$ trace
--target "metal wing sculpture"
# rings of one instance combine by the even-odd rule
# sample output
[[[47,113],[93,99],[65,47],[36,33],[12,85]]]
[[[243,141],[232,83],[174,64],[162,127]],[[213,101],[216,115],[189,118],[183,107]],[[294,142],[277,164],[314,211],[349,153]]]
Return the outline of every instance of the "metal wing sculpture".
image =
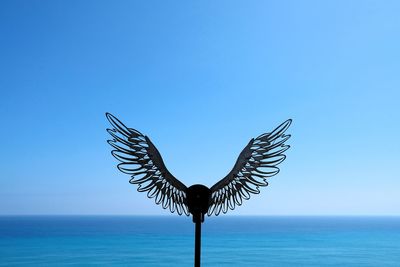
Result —
[[[180,215],[183,213],[189,215],[186,203],[186,195],[187,187],[173,176],[166,167],[159,152],[147,136],[134,129],[126,127],[123,123],[110,113],[106,113],[107,118],[113,127],[113,129],[107,129],[107,132],[114,138],[107,141],[114,149],[111,153],[120,162],[116,167],[122,172],[131,175],[130,183],[138,185],[138,192],[147,192],[148,198],[155,198],[156,204],[161,204],[164,209],[168,208],[172,213],[176,211]]]
[[[251,194],[260,194],[259,187],[264,187],[268,185],[267,178],[276,175],[279,171],[278,165],[287,157],[283,154],[291,146],[284,144],[290,137],[286,132],[293,120],[287,120],[269,133],[265,133],[250,141],[240,154],[232,170],[225,177],[210,188],[200,184],[187,187],[170,173],[166,167],[159,152],[147,136],[134,129],[128,127],[110,113],[105,114],[113,128],[106,130],[113,137],[108,142],[114,149],[111,153],[120,163],[116,166],[121,172],[131,175],[130,183],[138,185],[138,192],[147,192],[148,198],[155,198],[156,204],[160,204],[165,209],[169,209],[172,213],[176,211],[179,215],[184,214],[193,216],[193,221],[196,225],[195,258],[195,266],[200,266],[200,248],[201,226],[205,214],[218,216],[221,212],[225,213],[229,210],[241,205],[243,201],[249,199]]]
[[[208,215],[214,214],[218,216],[221,212],[226,213],[229,209],[233,210],[236,205],[241,205],[242,201],[250,198],[250,193],[255,194],[261,193],[258,188],[268,186],[267,178],[276,175],[279,171],[278,165],[287,158],[283,153],[291,146],[284,144],[291,136],[284,134],[291,123],[290,119],[280,125],[270,133],[266,133],[261,135],[256,138],[251,139],[247,146],[243,149],[230,173],[210,188],[211,191],[210,206],[208,210]]]

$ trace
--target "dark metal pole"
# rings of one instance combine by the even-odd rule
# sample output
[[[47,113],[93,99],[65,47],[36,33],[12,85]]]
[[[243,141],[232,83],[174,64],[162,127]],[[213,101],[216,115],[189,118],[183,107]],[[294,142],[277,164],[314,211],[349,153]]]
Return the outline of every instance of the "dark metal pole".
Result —
[[[196,267],[200,267],[201,246],[201,221],[197,221],[195,224],[195,261],[194,266]]]

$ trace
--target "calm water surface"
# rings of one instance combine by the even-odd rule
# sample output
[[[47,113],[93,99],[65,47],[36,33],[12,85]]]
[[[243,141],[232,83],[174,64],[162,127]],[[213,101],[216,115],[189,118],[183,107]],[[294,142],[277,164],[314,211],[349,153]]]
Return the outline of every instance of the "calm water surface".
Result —
[[[235,217],[224,216],[216,218],[206,218],[206,222],[203,226],[202,255],[202,266],[277,266],[400,266],[400,217]],[[189,266],[193,266],[194,226],[189,217],[170,216],[166,217],[118,216],[2,216],[0,220],[0,266]]]

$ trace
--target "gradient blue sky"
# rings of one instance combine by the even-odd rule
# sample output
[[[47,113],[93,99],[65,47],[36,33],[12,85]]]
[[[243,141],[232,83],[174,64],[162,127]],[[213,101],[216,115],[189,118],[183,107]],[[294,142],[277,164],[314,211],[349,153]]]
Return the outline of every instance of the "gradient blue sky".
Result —
[[[270,179],[270,186],[230,214],[338,215],[400,215],[399,147],[400,125],[400,1],[190,1],[20,1],[0,1],[0,85],[1,93],[0,214],[169,214],[128,183],[129,177],[117,171],[107,142],[105,111],[111,112],[130,126],[150,136],[160,151],[170,171],[186,184],[203,183],[210,186],[229,172],[238,155],[249,139],[270,130],[288,118],[292,118],[290,148],[280,174]]]

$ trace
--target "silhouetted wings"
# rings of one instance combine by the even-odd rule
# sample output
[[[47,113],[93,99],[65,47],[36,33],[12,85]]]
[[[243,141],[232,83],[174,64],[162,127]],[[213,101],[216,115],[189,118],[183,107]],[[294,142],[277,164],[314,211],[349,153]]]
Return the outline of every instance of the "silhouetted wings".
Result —
[[[229,209],[233,210],[237,204],[241,206],[243,199],[250,199],[250,193],[259,194],[259,187],[268,186],[267,178],[276,175],[279,171],[277,165],[283,161],[286,157],[283,153],[291,146],[284,144],[291,136],[284,134],[291,123],[290,119],[283,123],[270,133],[263,134],[256,138],[251,139],[247,146],[243,149],[230,173],[224,178],[210,188],[211,192],[210,206],[208,212],[209,217],[211,214],[219,215],[221,211],[225,214]]]
[[[143,135],[138,131],[131,128],[127,128],[123,123],[110,113],[106,113],[107,118],[113,127],[113,129],[107,129],[108,133],[114,138],[108,142],[111,146],[115,148],[111,153],[115,158],[121,162],[117,166],[121,172],[131,175],[130,184],[138,184],[138,191],[143,192],[147,191],[148,198],[155,198],[156,204],[161,204],[164,209],[168,208],[172,212],[176,211],[180,215],[183,213],[189,215],[188,209],[186,203],[186,191],[187,187],[173,176],[166,168],[159,152],[147,136]]]

